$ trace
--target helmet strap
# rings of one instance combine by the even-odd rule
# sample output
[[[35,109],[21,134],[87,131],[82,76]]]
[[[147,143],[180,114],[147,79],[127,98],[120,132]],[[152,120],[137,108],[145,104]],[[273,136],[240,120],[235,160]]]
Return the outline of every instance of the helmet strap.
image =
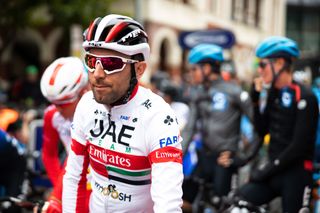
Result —
[[[202,74],[203,80],[203,84],[205,89],[209,89],[210,87],[210,80],[209,75],[211,74],[206,74],[204,68],[204,64],[198,64],[200,65],[200,69]]]
[[[274,68],[273,63],[270,63],[273,76],[272,83],[271,82],[271,87],[274,87],[277,80],[281,73],[287,69],[288,69],[288,68],[290,65],[288,61],[286,60],[285,59],[285,64],[283,66],[278,72],[279,73],[276,73]]]

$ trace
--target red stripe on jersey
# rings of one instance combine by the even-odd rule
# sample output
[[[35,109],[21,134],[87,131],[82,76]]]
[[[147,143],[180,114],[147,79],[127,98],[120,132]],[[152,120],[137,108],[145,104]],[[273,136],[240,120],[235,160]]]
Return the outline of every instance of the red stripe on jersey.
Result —
[[[76,140],[72,139],[71,148],[72,151],[77,155],[85,155],[87,150],[86,151],[86,146],[81,144],[82,143],[77,142]]]
[[[169,146],[167,146],[153,151],[153,152],[150,153],[148,157],[151,164],[153,163],[172,162],[182,163],[182,150],[175,147]]]
[[[51,77],[49,81],[49,85],[54,85],[55,80],[59,70],[60,70],[63,65],[64,64],[58,64],[54,71],[53,72]]]
[[[97,173],[105,177],[108,177],[108,173],[105,165],[98,162],[94,160],[93,161],[90,157],[90,165],[93,170]]]
[[[113,26],[111,30],[109,31],[108,35],[105,40],[105,42],[111,42],[112,38],[113,40],[114,38],[118,33],[119,32],[128,25],[126,22],[121,22]]]
[[[85,205],[86,205],[87,195],[87,191],[86,187],[87,183],[87,171],[89,163],[89,158],[88,153],[85,153],[85,154],[82,167],[82,171],[80,175],[81,176],[80,180],[78,184],[77,194],[76,207],[76,213],[87,213],[86,210],[87,209]]]
[[[299,102],[301,98],[301,90],[299,86],[300,85],[292,84],[289,86],[296,91],[295,92],[296,102]]]
[[[148,156],[140,156],[122,153],[110,150],[91,144],[90,143],[88,150],[90,157],[101,163],[105,165],[112,165],[120,168],[132,170],[140,170],[149,169],[151,166],[147,157]]]

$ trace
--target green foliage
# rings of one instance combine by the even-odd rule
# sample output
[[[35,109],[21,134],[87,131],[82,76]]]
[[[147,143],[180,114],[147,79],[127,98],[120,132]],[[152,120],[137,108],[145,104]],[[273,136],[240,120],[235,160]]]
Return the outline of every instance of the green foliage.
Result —
[[[108,12],[110,4],[113,0],[31,0],[1,0],[0,17],[0,27],[4,27],[8,26],[15,27],[32,26],[39,26],[49,24],[53,24],[63,26],[68,26],[74,23],[80,24],[84,26],[88,25],[90,21],[94,18],[98,16],[104,16]]]
[[[50,12],[53,16],[53,23],[60,25],[67,25],[71,23],[77,23],[86,26],[97,16],[102,16],[106,15],[109,9],[110,3],[114,0],[50,0]]]
[[[61,26],[67,28],[73,24],[79,24],[86,28],[94,18],[100,16],[104,16],[108,13],[110,5],[114,0],[0,0],[0,53],[14,36],[15,36],[18,30],[27,27],[36,28],[50,26]]]

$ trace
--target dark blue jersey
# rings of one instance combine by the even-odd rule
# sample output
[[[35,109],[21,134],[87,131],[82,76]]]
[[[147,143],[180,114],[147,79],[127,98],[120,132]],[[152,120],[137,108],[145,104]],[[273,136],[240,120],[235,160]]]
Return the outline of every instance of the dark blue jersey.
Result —
[[[257,104],[254,108],[254,120],[255,126],[261,137],[268,133],[270,134],[269,155],[271,161],[275,161],[278,170],[298,162],[302,162],[305,160],[312,160],[313,156],[318,117],[318,108],[317,99],[310,89],[294,82],[289,86],[279,90],[275,89],[271,89],[268,94],[267,103],[265,108],[262,111]]]

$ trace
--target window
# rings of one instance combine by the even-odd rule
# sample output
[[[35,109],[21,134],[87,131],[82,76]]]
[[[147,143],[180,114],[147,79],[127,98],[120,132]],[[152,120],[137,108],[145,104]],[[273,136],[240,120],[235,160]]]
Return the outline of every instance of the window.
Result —
[[[260,1],[262,0],[232,0],[232,13],[231,17],[234,21],[256,27],[259,26],[260,18]]]

